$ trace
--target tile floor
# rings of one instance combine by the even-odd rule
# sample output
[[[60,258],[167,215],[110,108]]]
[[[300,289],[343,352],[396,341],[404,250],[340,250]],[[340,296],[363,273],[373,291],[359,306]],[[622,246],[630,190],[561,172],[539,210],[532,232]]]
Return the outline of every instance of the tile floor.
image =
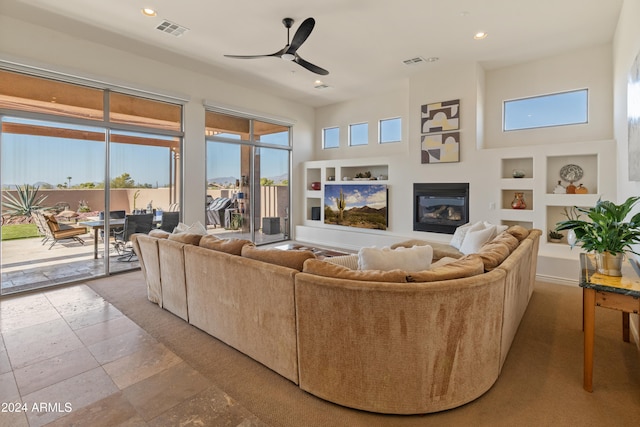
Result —
[[[41,426],[160,426],[197,425],[264,426],[262,422],[161,344],[86,285],[68,287],[13,297],[0,300],[0,422],[0,427]]]

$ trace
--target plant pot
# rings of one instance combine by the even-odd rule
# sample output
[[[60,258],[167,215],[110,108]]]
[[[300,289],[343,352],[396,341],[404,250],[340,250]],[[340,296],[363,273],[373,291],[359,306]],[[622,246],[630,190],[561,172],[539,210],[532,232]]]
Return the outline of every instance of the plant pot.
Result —
[[[602,253],[596,253],[596,268],[597,272],[604,275],[613,276],[622,276],[622,264],[625,258],[625,254],[621,253],[615,255],[608,252],[604,252]]]

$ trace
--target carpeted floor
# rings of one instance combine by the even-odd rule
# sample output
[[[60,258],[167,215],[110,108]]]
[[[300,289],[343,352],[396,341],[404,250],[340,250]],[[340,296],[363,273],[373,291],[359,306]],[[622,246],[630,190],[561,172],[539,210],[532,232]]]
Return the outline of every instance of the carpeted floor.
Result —
[[[324,401],[301,390],[295,385],[262,365],[148,301],[144,282],[140,271],[93,281],[87,284],[221,389],[264,422],[272,426],[558,426],[637,426],[640,422],[640,356],[634,343],[622,342],[620,313],[605,309],[596,309],[596,329],[594,375],[594,393],[587,393],[582,388],[582,370],[581,289],[577,287],[538,283],[500,376],[492,388],[477,400],[461,407],[440,413],[411,416],[392,416],[369,413],[346,408]]]

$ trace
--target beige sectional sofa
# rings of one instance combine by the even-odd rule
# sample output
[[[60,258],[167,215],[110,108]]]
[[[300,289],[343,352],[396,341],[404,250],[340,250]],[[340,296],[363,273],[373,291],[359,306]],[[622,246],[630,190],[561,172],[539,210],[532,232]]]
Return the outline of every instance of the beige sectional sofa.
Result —
[[[440,411],[460,406],[477,398],[487,391],[497,380],[533,290],[540,231],[516,227],[509,228],[511,247],[506,251],[501,243],[486,244],[476,255],[462,256],[451,248],[434,245],[434,256],[461,256],[458,260],[430,271],[407,273],[397,269],[391,272],[353,270],[324,260],[316,260],[311,252],[256,249],[250,242],[238,240],[226,241],[207,236],[200,239],[172,235],[167,239],[137,234],[133,240],[148,287],[149,299],[268,367],[312,394],[344,406],[375,412],[394,414],[416,414]]]

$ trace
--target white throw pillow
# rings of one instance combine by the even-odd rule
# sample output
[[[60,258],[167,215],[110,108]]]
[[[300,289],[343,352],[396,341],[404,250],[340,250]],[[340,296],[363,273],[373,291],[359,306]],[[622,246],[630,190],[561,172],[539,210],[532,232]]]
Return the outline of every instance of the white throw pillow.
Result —
[[[174,229],[173,233],[182,233],[184,232],[194,234],[206,235],[207,233],[206,227],[202,225],[198,220],[190,226],[184,223],[179,223]]]
[[[464,240],[459,251],[466,255],[477,253],[482,246],[491,239],[491,237],[495,232],[496,227],[497,226],[493,225],[484,229],[469,231],[466,235]]]
[[[449,244],[455,248],[459,250],[460,247],[468,230],[473,224],[471,223],[467,223],[457,227],[453,235]]]
[[[506,230],[509,227],[505,225],[495,225],[495,233],[491,236],[490,240],[494,238],[499,234]],[[494,225],[495,224],[489,223],[491,222],[484,221],[483,223],[485,227],[486,228],[487,228]]]
[[[392,250],[387,247],[381,249],[377,248],[361,248],[358,254],[358,270],[380,270],[387,271],[396,269],[400,269],[409,272],[415,272],[429,269],[433,256],[433,248],[427,244],[423,246],[414,246],[410,248],[400,247]]]

